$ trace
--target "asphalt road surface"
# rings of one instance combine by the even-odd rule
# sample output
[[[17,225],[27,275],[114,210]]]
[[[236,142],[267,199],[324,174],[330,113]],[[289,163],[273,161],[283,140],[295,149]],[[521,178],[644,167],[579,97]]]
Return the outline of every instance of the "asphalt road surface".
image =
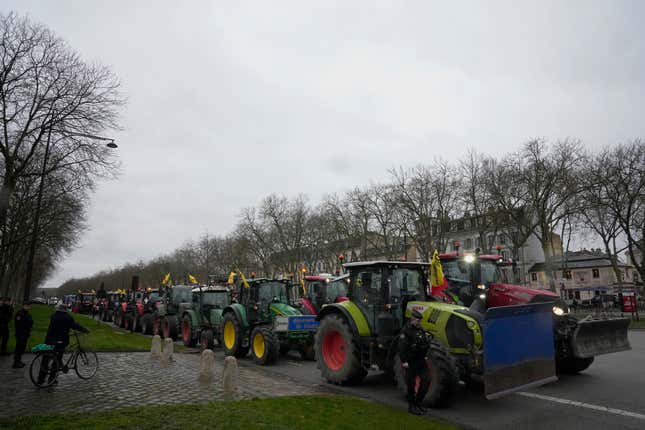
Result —
[[[629,337],[633,351],[599,356],[588,370],[578,375],[565,377],[554,383],[491,401],[485,399],[481,389],[461,387],[455,404],[448,409],[431,410],[429,414],[468,428],[483,429],[585,429],[645,429],[645,331],[631,331]],[[401,408],[407,407],[405,401],[392,384],[380,372],[369,375],[360,387],[332,387],[347,394],[367,398]],[[294,357],[280,360],[276,365],[266,367],[266,371],[287,375],[311,384],[321,383],[320,374],[314,362],[302,361]],[[242,365],[255,365],[248,360],[244,360]]]

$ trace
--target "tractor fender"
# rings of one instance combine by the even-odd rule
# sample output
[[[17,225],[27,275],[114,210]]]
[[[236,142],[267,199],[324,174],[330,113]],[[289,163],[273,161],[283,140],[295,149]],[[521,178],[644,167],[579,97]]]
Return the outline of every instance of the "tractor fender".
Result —
[[[349,325],[355,338],[359,338],[360,336],[359,330],[356,323],[349,310],[335,304],[331,304],[326,306],[325,306],[317,316],[316,319],[317,321],[321,321],[325,316],[333,314],[342,316],[343,319],[348,322]]]
[[[228,306],[222,311],[222,316],[229,312],[234,313],[236,317],[242,324],[245,329],[249,326],[248,321],[246,315],[246,309],[242,305],[238,303],[233,304]]]

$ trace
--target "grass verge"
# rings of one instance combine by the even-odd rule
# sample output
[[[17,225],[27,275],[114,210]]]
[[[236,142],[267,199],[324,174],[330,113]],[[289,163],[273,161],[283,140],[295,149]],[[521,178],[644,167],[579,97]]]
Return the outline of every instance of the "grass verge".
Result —
[[[633,320],[632,320],[630,324],[630,328],[643,329],[645,329],[645,315],[643,315],[640,319],[639,321]]]
[[[149,351],[151,342],[150,338],[137,334],[131,334],[115,328],[109,325],[92,319],[84,315],[75,314],[71,314],[77,323],[85,327],[90,330],[90,334],[82,337],[81,341],[83,346],[88,349],[99,352],[120,351]],[[41,305],[33,305],[31,313],[34,320],[34,324],[28,344],[27,351],[30,351],[33,346],[44,342],[49,323],[50,318],[55,309],[51,306]],[[14,350],[15,342],[13,320],[10,327],[10,338],[8,346],[10,352]]]
[[[269,429],[273,430],[290,429],[306,430],[339,429],[376,429],[382,430],[393,429],[459,429],[456,426],[426,417],[418,417],[396,409],[364,400],[342,396],[309,396],[305,397],[286,397],[225,402],[223,401],[201,404],[134,407],[104,412],[85,414],[24,417],[11,420],[0,420],[0,428],[22,429],[63,429],[67,430],[82,429],[176,429],[186,430],[195,429]]]

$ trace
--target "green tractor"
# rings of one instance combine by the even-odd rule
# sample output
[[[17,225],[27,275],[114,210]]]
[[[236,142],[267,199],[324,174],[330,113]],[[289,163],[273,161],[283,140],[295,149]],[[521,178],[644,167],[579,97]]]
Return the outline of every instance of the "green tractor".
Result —
[[[224,309],[222,328],[223,347],[226,354],[240,358],[245,357],[250,349],[255,363],[266,365],[274,363],[280,354],[285,354],[291,350],[298,350],[304,359],[313,359],[313,337],[318,324],[314,315],[304,315],[293,306],[293,290],[288,281],[271,279],[241,279],[244,281],[237,285],[235,293],[237,301]]]
[[[212,349],[216,340],[221,344],[221,332],[220,330],[224,309],[231,304],[229,289],[223,286],[209,286],[207,287],[197,287],[192,290],[192,307],[184,310],[182,317],[181,328],[182,339],[185,346],[193,347],[199,342],[202,349]]]
[[[474,373],[483,376],[486,397],[491,399],[522,389],[547,383],[556,380],[555,372],[551,309],[553,303],[542,303],[502,308],[493,308],[483,312],[475,305],[470,308],[436,301],[428,292],[427,272],[428,264],[424,263],[378,261],[348,263],[343,266],[349,271],[348,300],[323,306],[318,316],[320,323],[315,340],[315,352],[318,366],[324,379],[334,384],[359,384],[371,369],[379,369],[393,376],[400,388],[405,389],[405,376],[398,353],[399,335],[412,311],[417,310],[423,314],[422,327],[433,336],[427,359],[431,385],[424,402],[431,407],[447,406],[451,403],[460,380],[467,382]]]
[[[162,299],[157,307],[157,311],[159,319],[160,334],[162,338],[171,338],[173,341],[178,339],[180,331],[180,319],[186,309],[190,309],[192,305],[192,294],[193,286],[180,285],[176,285],[171,287],[163,289]]]

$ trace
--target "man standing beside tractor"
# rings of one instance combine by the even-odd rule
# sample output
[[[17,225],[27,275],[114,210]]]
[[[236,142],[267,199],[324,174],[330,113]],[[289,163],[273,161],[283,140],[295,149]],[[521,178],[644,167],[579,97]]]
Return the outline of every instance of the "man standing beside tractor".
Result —
[[[426,358],[427,352],[430,346],[430,336],[421,327],[421,321],[423,316],[419,311],[413,310],[409,322],[404,328],[400,336],[400,350],[399,354],[401,361],[401,366],[405,369],[406,375],[408,408],[408,412],[417,415],[421,415],[427,411],[422,407],[422,403],[428,391],[430,382]],[[419,378],[419,385],[417,389],[417,378]]]

